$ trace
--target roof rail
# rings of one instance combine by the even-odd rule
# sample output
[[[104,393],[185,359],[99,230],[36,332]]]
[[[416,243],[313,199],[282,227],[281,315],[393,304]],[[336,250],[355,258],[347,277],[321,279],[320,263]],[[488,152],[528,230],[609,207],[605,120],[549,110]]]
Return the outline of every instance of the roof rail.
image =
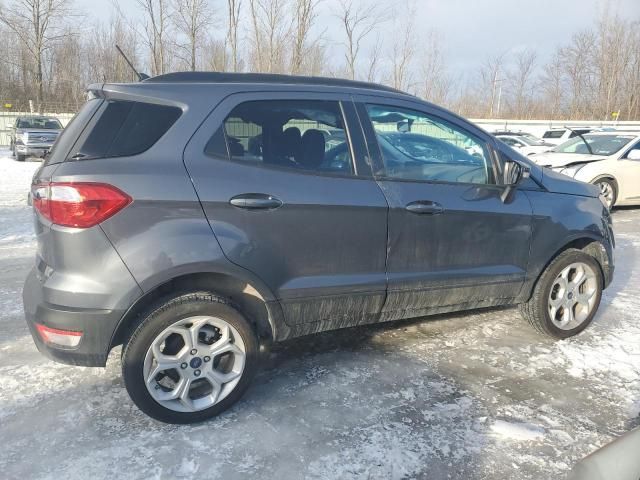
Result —
[[[145,83],[162,83],[260,83],[306,85],[327,86],[336,86],[369,89],[397,93],[407,95],[407,93],[390,87],[378,84],[344,79],[323,77],[300,76],[277,74],[247,73],[207,72],[177,72],[164,74],[155,76],[142,81]]]

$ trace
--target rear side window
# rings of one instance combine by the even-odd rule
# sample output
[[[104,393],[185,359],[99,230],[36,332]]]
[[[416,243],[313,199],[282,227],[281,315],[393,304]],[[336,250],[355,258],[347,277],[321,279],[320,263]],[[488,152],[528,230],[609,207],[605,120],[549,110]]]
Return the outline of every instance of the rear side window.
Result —
[[[85,103],[75,116],[71,120],[63,131],[58,137],[45,161],[45,165],[59,163],[65,159],[67,154],[101,105],[103,100],[97,98],[93,98]]]
[[[554,139],[561,138],[565,132],[564,130],[549,130],[544,133],[543,138],[549,138]]]
[[[181,115],[182,110],[177,107],[153,104],[118,100],[119,101],[109,101],[91,130],[84,138],[80,147],[71,152],[71,158],[82,159],[127,156],[137,155],[147,150],[157,142],[169,129]]]
[[[250,164],[281,167],[301,171],[311,171],[331,174],[346,175],[353,175],[352,158],[340,103],[333,101],[298,100],[278,100],[276,101],[254,101],[243,103],[234,108],[224,121],[219,130],[212,135],[205,149],[205,154],[216,157],[224,157],[236,162]]]

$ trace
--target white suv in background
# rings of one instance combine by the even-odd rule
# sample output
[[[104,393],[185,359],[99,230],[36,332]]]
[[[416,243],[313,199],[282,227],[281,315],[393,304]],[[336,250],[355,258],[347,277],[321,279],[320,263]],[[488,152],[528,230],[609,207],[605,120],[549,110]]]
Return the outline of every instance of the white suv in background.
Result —
[[[530,137],[522,135],[512,135],[496,134],[496,138],[497,138],[511,147],[518,150],[522,154],[528,156],[541,153],[548,151],[556,145],[541,141],[535,140]]]
[[[552,169],[581,181],[591,183],[600,187],[601,193],[609,208],[615,205],[640,205],[640,132],[609,131],[605,132],[594,132],[575,137],[546,153],[536,155],[530,158],[538,164]]]
[[[577,127],[573,128],[569,127],[554,127],[544,132],[542,137],[544,141],[555,145],[559,145],[570,139],[575,137],[579,135],[583,135],[590,132],[595,129],[591,127]]]

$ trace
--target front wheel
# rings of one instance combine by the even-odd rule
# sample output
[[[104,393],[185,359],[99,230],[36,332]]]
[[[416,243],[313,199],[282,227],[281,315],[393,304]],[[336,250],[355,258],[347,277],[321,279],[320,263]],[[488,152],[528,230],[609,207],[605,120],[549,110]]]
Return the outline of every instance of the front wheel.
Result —
[[[603,285],[603,277],[600,266],[594,258],[580,250],[574,249],[568,249],[555,258],[540,276],[530,300],[519,307],[524,318],[539,332],[552,337],[562,339],[578,334],[592,322],[600,303]]]
[[[613,180],[606,178],[597,180],[594,184],[600,188],[600,194],[604,199],[609,210],[611,210],[613,207],[617,198],[617,190],[615,182]]]
[[[257,368],[258,342],[255,333],[245,318],[225,300],[205,292],[198,292],[182,295],[163,302],[146,317],[133,333],[123,351],[122,369],[126,388],[134,403],[146,414],[163,422],[181,424],[204,421],[224,411],[236,402],[247,388]]]

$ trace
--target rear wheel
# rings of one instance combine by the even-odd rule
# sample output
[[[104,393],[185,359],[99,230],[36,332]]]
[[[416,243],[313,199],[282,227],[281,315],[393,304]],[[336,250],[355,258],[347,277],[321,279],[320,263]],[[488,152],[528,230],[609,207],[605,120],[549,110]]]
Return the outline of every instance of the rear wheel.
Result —
[[[606,178],[602,178],[593,183],[600,188],[600,193],[604,199],[606,203],[610,211],[614,205],[617,198],[617,188],[615,183],[612,179]]]
[[[533,327],[541,333],[560,339],[569,337],[577,334],[583,330],[591,323],[600,303],[602,293],[603,279],[600,267],[594,258],[580,250],[570,249],[561,253],[546,269],[540,277],[537,283],[532,296],[527,303],[520,305],[520,309],[523,316]]]
[[[236,402],[247,388],[257,368],[258,344],[254,331],[243,316],[225,300],[207,293],[201,292],[187,294],[165,301],[149,314],[132,335],[123,352],[123,374],[127,390],[135,404],[144,412],[155,419],[169,423],[192,423],[206,420],[224,411]]]

